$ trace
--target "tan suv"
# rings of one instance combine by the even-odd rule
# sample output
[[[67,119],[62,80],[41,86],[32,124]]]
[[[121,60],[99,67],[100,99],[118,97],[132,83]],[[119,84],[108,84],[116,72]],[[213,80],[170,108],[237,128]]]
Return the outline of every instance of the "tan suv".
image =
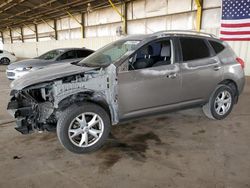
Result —
[[[58,138],[64,147],[75,153],[84,153],[96,150],[101,147],[108,136],[112,125],[123,121],[145,116],[164,113],[170,110],[178,110],[198,106],[202,107],[205,115],[212,119],[223,119],[229,114],[243,89],[245,80],[244,73],[244,62],[236,56],[228,44],[217,39],[210,34],[182,31],[166,31],[147,35],[129,36],[114,42],[100,49],[77,64],[64,64],[50,67],[35,71],[12,82],[11,100],[8,106],[9,110],[17,120],[16,130],[24,134],[30,133],[36,130],[40,131],[57,129]]]

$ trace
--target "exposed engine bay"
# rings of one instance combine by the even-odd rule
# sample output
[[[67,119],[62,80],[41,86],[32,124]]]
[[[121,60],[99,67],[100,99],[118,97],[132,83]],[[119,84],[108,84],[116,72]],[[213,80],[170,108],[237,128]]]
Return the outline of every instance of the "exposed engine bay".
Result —
[[[112,124],[118,123],[117,85],[116,67],[113,64],[105,69],[99,68],[82,72],[53,80],[37,83],[19,90],[15,90],[13,87],[10,94],[11,98],[7,108],[17,121],[17,125],[15,129],[24,134],[27,134],[36,131],[42,131],[46,130],[50,131],[55,129],[59,117],[62,110],[73,104],[81,105],[81,101],[91,101],[99,104],[107,110],[111,118]]]

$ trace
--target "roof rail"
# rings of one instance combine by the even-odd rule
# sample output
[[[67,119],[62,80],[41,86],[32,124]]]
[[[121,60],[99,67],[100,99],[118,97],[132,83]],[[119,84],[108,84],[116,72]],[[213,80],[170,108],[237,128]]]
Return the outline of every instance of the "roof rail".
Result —
[[[189,34],[200,35],[207,36],[213,38],[218,38],[213,34],[203,32],[199,32],[190,30],[163,30],[165,31],[160,31],[152,34]]]

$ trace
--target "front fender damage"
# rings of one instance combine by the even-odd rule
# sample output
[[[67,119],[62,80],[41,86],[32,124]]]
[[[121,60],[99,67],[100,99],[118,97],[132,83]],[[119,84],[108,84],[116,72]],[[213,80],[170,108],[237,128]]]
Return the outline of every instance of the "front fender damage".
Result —
[[[16,118],[17,122],[16,129],[24,134],[30,133],[36,130],[41,131],[55,129],[57,120],[62,110],[69,105],[81,101],[88,100],[96,102],[103,105],[109,112],[111,118],[112,124],[117,124],[119,120],[118,117],[117,88],[117,83],[116,68],[113,64],[106,68],[107,69],[91,70],[91,71],[55,80],[47,83],[43,83],[28,87],[19,91],[12,91],[11,94],[12,98],[8,105],[9,112]]]

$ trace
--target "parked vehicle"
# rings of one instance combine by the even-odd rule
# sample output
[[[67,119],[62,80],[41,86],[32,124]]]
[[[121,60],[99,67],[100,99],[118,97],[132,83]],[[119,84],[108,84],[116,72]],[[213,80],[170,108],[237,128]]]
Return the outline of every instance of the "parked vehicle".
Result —
[[[38,69],[41,69],[48,66],[53,64],[64,63],[78,62],[82,60],[84,58],[93,53],[94,51],[89,49],[83,48],[60,48],[62,49],[58,49],[52,50],[38,57],[32,59],[28,59],[16,62],[9,65],[6,70],[6,74],[8,78],[8,79],[13,80],[19,78],[28,73]]]
[[[12,62],[14,62],[18,59],[16,58],[14,53],[11,53],[5,50],[0,50],[0,64],[3,65],[8,65]]]
[[[177,110],[198,106],[202,107],[205,114],[208,118],[219,120],[228,116],[242,91],[245,83],[244,70],[244,63],[233,51],[228,44],[219,40],[208,34],[183,31],[166,31],[149,35],[129,36],[105,46],[77,64],[65,64],[39,70],[12,82],[11,99],[8,105],[8,109],[17,120],[16,129],[25,135],[36,130],[42,131],[56,129],[59,140],[66,149],[76,153],[87,153],[98,149],[103,145],[110,132],[111,126],[127,120]]]

